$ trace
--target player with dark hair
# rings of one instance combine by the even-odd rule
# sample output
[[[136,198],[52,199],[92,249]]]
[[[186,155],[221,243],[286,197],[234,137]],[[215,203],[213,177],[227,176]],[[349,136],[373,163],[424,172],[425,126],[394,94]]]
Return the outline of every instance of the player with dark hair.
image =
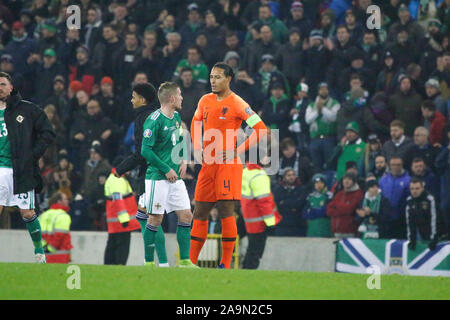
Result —
[[[41,263],[47,263],[42,245],[41,226],[35,212],[35,192],[40,192],[43,183],[38,164],[39,158],[43,156],[46,149],[54,142],[56,135],[44,111],[36,105],[28,101],[23,100],[19,92],[13,88],[10,75],[0,71],[0,214],[5,207],[18,206],[34,245],[36,262]]]
[[[126,172],[139,167],[139,182],[135,191],[140,195],[136,217],[141,227],[142,236],[144,234],[148,216],[146,212],[144,198],[145,200],[145,175],[147,168],[147,164],[145,159],[141,154],[141,149],[143,133],[143,127],[144,123],[149,116],[155,109],[154,103],[156,98],[156,90],[151,83],[136,83],[133,88],[131,101],[135,112],[134,131],[135,152],[130,155],[119,164],[115,169],[115,174],[118,178]],[[155,248],[157,253],[160,267],[169,267],[165,247],[165,237],[162,227],[158,227],[155,245],[151,250]]]
[[[191,125],[191,132],[195,159],[203,164],[199,174],[195,192],[195,199],[194,220],[191,235],[191,247],[190,258],[192,262],[196,264],[201,250],[206,239],[208,231],[208,216],[210,211],[216,203],[221,218],[222,232],[222,258],[218,268],[230,268],[237,232],[236,221],[234,215],[235,202],[241,198],[241,191],[243,167],[239,160],[238,156],[247,150],[265,134],[267,134],[266,127],[260,118],[243,99],[230,90],[230,83],[234,76],[232,68],[224,63],[216,63],[210,72],[210,81],[212,92],[203,96],[200,100]],[[228,130],[236,132],[241,127],[242,121],[255,130],[246,141],[236,148],[237,141],[236,134],[230,139]],[[201,143],[201,128],[203,124],[203,147]]]

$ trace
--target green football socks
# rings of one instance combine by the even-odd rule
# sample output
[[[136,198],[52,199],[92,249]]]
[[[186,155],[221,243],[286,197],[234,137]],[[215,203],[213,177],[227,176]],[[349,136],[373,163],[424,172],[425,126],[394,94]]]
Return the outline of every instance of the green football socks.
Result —
[[[180,260],[182,260],[189,259],[190,251],[190,239],[191,225],[186,223],[178,223],[176,232],[177,240],[179,247]]]
[[[44,254],[44,250],[42,246],[41,226],[36,214],[35,214],[29,219],[23,218],[24,222],[25,222],[27,229],[31,237],[35,250],[35,254]]]

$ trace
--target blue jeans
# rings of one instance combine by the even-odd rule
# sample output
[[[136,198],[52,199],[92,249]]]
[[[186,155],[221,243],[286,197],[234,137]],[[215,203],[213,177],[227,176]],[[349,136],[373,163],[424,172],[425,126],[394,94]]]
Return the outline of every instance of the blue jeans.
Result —
[[[332,137],[325,137],[323,138],[319,138],[311,139],[309,146],[309,148],[311,159],[316,167],[320,170],[324,170],[324,167],[330,156],[331,156],[336,145],[336,138]]]

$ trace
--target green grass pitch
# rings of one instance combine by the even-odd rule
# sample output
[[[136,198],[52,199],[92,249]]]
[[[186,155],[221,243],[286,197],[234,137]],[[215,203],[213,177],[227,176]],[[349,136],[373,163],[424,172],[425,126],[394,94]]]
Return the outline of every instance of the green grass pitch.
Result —
[[[350,274],[248,270],[193,269],[169,268],[151,269],[147,267],[129,266],[79,265],[80,271],[81,289],[67,289],[68,279],[74,274],[66,272],[69,265],[48,264],[44,265],[20,263],[0,263],[0,299],[122,299],[177,300],[270,300],[327,299],[450,299],[450,278],[438,277],[422,277],[391,275],[381,275],[381,290],[368,290],[366,283],[369,275]]]

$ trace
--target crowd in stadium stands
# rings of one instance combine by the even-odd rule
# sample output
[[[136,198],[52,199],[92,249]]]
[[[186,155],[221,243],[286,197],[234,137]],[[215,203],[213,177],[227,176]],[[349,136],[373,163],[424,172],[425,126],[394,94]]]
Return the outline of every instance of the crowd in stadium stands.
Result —
[[[39,197],[41,209],[46,209],[48,197],[58,190],[67,194],[71,201],[72,230],[106,230],[104,184],[116,157],[133,151],[133,113],[131,99],[132,85],[149,81],[157,88],[163,81],[178,81],[184,98],[181,118],[188,129],[200,97],[209,91],[209,71],[216,62],[224,61],[236,71],[231,89],[245,99],[271,129],[279,129],[280,165],[278,173],[271,176],[272,191],[283,220],[270,232],[277,236],[407,238],[406,213],[411,180],[417,178],[425,181],[425,192],[435,198],[440,234],[444,234],[450,220],[450,0],[444,0],[277,0],[96,0],[49,0],[15,1],[2,0],[0,4],[0,71],[11,73],[14,85],[24,98],[39,104],[46,112],[57,134],[57,141],[39,161],[45,184]],[[66,29],[68,3],[81,7],[81,29]],[[371,14],[366,12],[369,5],[378,5],[381,10],[380,26],[369,30],[366,23]],[[191,198],[194,194],[198,165],[190,165],[186,182]],[[216,211],[211,216],[211,234],[221,228]],[[175,230],[174,215],[169,215],[164,226],[169,232]],[[133,182],[135,171],[128,178]]]

